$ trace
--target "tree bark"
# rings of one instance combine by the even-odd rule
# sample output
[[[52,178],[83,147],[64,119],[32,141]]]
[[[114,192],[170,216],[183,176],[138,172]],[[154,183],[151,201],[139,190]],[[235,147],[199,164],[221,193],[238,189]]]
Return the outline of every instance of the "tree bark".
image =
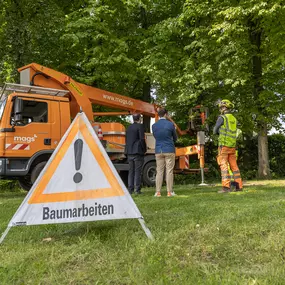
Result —
[[[146,78],[143,84],[143,98],[142,96],[143,101],[151,103],[151,88],[150,79],[148,78]],[[145,9],[142,5],[140,8],[140,12],[142,28],[145,30],[148,30],[149,26],[147,14]],[[144,115],[143,124],[146,132],[150,132],[150,117]]]
[[[261,47],[261,43],[262,31],[259,27],[258,21],[253,21],[251,18],[248,23],[249,23],[249,35],[250,41],[252,45],[253,50],[252,61],[252,76],[254,84],[253,85],[253,97],[258,107],[258,110],[262,117],[266,117],[266,111],[259,103],[258,105],[260,94],[263,90],[263,87],[261,82],[262,78],[262,68]],[[258,132],[258,177],[264,179],[272,178],[271,177],[269,166],[268,143],[267,124],[263,119],[259,120],[257,116]]]
[[[260,130],[258,136],[258,177],[263,179],[267,179],[272,177],[271,176],[269,165],[268,145],[267,126],[266,122],[262,125],[264,126],[260,126]]]
[[[151,86],[150,81],[148,78],[143,84],[143,101],[151,103]],[[150,132],[150,119],[152,119],[148,116],[144,116],[143,123],[144,127],[146,132]]]

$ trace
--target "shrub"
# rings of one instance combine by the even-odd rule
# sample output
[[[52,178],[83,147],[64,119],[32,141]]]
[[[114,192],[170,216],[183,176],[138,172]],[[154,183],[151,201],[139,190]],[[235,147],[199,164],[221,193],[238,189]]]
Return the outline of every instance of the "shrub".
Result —
[[[0,180],[0,192],[10,192],[19,191],[19,189],[18,182],[15,180]]]

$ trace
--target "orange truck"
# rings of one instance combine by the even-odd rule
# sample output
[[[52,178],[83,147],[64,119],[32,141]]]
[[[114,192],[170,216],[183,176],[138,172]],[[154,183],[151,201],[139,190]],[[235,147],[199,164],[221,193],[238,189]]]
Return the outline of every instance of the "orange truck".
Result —
[[[19,69],[20,75],[20,84],[7,84],[2,88],[0,114],[0,178],[5,179],[17,179],[21,187],[28,191],[42,170],[75,116],[81,110],[85,113],[97,133],[102,131],[103,138],[102,142],[109,156],[123,179],[127,178],[128,164],[124,153],[125,135],[125,128],[122,124],[114,122],[108,123],[98,123],[95,119],[99,116],[115,116],[130,115],[134,113],[138,113],[158,119],[156,109],[156,105],[85,85],[75,81],[67,75],[40,65],[33,63]],[[205,112],[199,107],[195,107],[193,113],[195,117],[191,119],[189,130],[183,131],[176,125],[178,134],[197,133],[197,144],[192,146],[176,148],[176,158],[175,173],[187,173],[201,171],[203,184],[204,176],[204,132],[198,130],[206,119]],[[148,148],[144,161],[143,172],[143,183],[147,186],[153,186],[155,182],[156,165],[154,151],[155,142],[151,133],[146,133],[146,140]],[[189,155],[198,155],[200,162],[200,168],[192,170],[189,166]],[[114,112],[93,112],[92,106],[94,104],[114,108]]]

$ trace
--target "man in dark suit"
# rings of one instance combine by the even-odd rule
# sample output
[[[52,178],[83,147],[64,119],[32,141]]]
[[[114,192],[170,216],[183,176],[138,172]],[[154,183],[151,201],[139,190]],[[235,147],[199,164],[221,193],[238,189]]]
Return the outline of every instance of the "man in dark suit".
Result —
[[[129,164],[128,183],[128,189],[131,194],[135,191],[136,194],[141,194],[141,182],[142,168],[144,160],[144,155],[146,151],[146,147],[144,127],[140,122],[142,116],[139,114],[133,114],[133,119],[134,123],[127,128],[126,133],[126,142],[125,153],[127,156]]]

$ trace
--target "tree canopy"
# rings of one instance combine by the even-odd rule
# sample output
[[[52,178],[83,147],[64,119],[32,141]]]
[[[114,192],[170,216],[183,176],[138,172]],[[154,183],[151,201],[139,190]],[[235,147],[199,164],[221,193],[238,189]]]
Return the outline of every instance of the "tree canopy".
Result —
[[[32,1],[2,0],[0,15],[0,66],[1,70],[0,83],[17,81],[17,68],[32,62],[36,62],[61,71],[73,77],[80,82],[150,102],[154,100],[167,106],[177,121],[185,124],[188,119],[188,109],[198,104],[202,104],[210,108],[210,124],[214,122],[217,116],[217,100],[225,98],[232,100],[238,112],[236,114],[243,132],[249,136],[255,131],[258,135],[259,149],[259,176],[270,177],[268,161],[267,135],[270,128],[282,129],[285,106],[284,96],[285,92],[284,76],[285,54],[284,28],[285,24],[285,7],[281,0],[251,0],[243,1],[215,0],[209,1],[187,0],[91,0],[69,1],[42,0]]]

